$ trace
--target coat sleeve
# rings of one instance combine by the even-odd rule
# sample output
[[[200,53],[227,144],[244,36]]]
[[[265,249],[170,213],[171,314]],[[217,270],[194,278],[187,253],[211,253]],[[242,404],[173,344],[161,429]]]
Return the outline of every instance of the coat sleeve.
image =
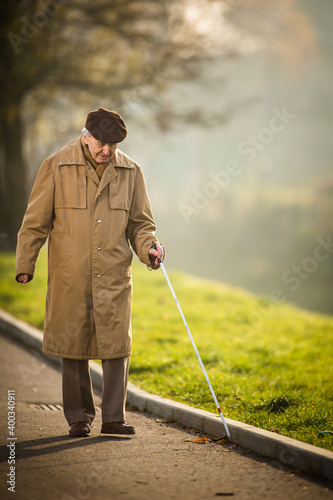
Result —
[[[28,204],[18,236],[16,255],[16,266],[15,277],[22,273],[29,275],[29,282],[33,277],[37,258],[40,250],[47,238],[53,217],[54,195],[54,178],[48,161],[46,159],[43,163],[37,175],[29,200]]]
[[[150,201],[148,195],[144,176],[139,166],[138,171],[136,176],[132,201],[127,228],[127,236],[131,244],[133,249],[138,256],[141,262],[147,265],[150,264],[149,256],[148,252],[151,246],[153,241],[159,242],[155,235],[156,227],[152,212]]]

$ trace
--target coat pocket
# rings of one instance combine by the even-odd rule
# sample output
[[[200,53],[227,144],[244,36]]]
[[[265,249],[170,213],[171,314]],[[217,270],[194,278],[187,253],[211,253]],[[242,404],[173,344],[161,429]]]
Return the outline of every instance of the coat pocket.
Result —
[[[125,233],[129,218],[131,200],[125,198],[119,193],[113,196],[110,189],[110,200],[111,223],[113,230],[113,236],[117,242],[119,238],[121,239]]]
[[[75,166],[63,166],[59,171],[59,175],[56,181],[55,188],[55,194],[54,209],[87,209],[87,180],[86,175],[82,176]]]
[[[110,208],[113,209],[118,210],[122,210],[129,211],[130,209],[130,201],[122,200],[118,200],[110,199]]]
[[[120,236],[125,233],[129,218],[130,203],[128,201],[119,199],[110,199],[111,217],[112,225],[115,232],[114,234],[116,234]]]
[[[115,177],[112,180],[109,185],[110,208],[112,209],[130,211],[133,196],[134,184],[134,179],[133,170],[128,168],[122,168],[117,172]]]
[[[122,192],[113,193],[111,188],[109,192],[110,198],[110,208],[116,210],[124,210],[128,212],[130,209],[131,204],[131,200],[128,195],[126,197],[126,193]]]

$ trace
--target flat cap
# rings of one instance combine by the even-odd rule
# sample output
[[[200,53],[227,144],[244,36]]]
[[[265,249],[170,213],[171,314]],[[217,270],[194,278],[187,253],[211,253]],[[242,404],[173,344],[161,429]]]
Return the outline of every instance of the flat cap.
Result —
[[[127,134],[127,128],[121,116],[117,112],[108,110],[104,108],[100,108],[97,110],[89,112],[87,116],[85,127],[96,140],[107,143],[118,143],[124,140]]]

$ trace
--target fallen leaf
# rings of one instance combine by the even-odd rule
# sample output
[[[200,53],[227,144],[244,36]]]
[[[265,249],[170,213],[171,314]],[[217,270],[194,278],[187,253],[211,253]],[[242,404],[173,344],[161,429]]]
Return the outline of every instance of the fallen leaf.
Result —
[[[197,438],[193,440],[193,442],[198,443],[207,443],[209,441],[207,437],[206,439],[205,437],[203,438]]]

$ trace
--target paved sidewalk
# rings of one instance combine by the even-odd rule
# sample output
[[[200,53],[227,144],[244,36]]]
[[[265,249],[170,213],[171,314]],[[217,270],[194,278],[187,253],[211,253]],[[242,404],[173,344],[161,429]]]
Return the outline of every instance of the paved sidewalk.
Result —
[[[225,418],[231,434],[231,442],[271,459],[321,477],[333,481],[333,452],[272,432],[231,419]],[[127,402],[142,413],[147,412],[165,419],[171,419],[183,426],[220,438],[226,435],[226,431],[221,419],[216,412],[212,413],[161,397],[147,392],[129,382],[127,397]],[[30,348],[34,349],[48,360],[61,366],[62,362],[61,358],[45,356],[42,351],[43,332],[16,318],[0,308],[0,331]],[[94,386],[96,390],[102,390],[102,368],[99,363],[91,362],[90,368]]]
[[[198,444],[192,441],[201,435],[189,431],[174,423],[161,422],[159,418],[133,411],[128,411],[127,420],[136,427],[136,435],[129,437],[100,435],[101,417],[98,412],[89,438],[71,438],[68,434],[68,427],[61,410],[61,375],[58,369],[46,363],[41,355],[13,342],[6,337],[0,335],[1,392],[0,495],[2,499],[64,500],[109,499],[140,500],[189,499],[212,499],[219,496],[232,497],[238,500],[266,499],[275,500],[288,498],[298,500],[333,499],[333,492],[328,481],[307,475],[273,460],[265,459],[236,445],[211,441],[206,444]],[[7,427],[8,407],[8,390],[15,390],[16,415],[15,440],[11,439]],[[7,459],[15,456],[15,493],[8,491],[10,467]],[[96,404],[100,404],[100,397],[96,394]]]

